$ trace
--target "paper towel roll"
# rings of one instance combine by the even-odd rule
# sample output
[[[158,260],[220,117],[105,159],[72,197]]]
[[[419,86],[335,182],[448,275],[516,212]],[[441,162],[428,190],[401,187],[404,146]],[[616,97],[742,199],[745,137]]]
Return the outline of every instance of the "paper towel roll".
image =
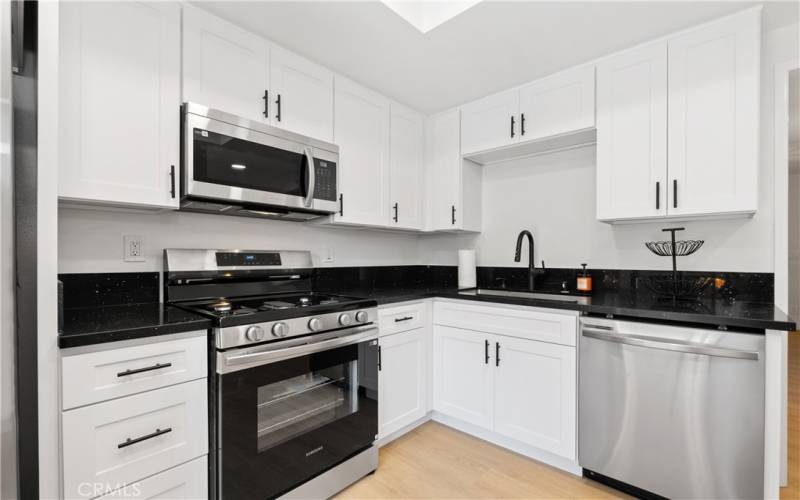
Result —
[[[472,288],[476,287],[476,255],[474,249],[463,249],[458,251],[458,288]]]

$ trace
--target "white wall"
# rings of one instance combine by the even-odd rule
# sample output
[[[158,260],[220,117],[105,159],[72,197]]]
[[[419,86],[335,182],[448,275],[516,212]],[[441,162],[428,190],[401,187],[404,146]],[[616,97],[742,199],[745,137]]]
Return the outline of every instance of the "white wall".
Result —
[[[408,265],[421,263],[415,234],[336,227],[332,228],[313,223],[304,223],[178,212],[151,214],[80,209],[59,209],[59,273],[160,271],[162,267],[162,249],[170,247],[193,248],[300,249],[312,250],[314,266]],[[144,237],[145,262],[123,262],[123,235],[140,235]],[[328,253],[332,248],[335,259],[333,263],[324,263],[323,259]]]
[[[668,259],[657,257],[645,249],[644,242],[664,238],[663,227],[684,226],[683,238],[706,240],[705,245],[694,255],[679,260],[679,268],[689,270],[764,272],[773,272],[773,142],[774,101],[772,94],[775,63],[798,57],[798,24],[765,33],[762,41],[761,144],[758,213],[752,218],[682,222],[667,222],[612,225],[595,221],[595,148],[591,147],[484,167],[483,176],[483,232],[478,236],[444,235],[423,239],[419,253],[431,256],[431,264],[456,264],[455,248],[476,248],[478,266],[515,266],[513,258],[516,236],[521,229],[530,229],[535,237],[537,267],[543,258],[550,267],[578,267],[583,261],[596,268],[639,269],[668,269],[671,265]]]
[[[10,23],[10,2],[0,2],[0,382],[0,444],[0,498],[16,498],[16,424],[14,380],[14,340],[15,332],[13,296],[14,292],[13,265],[13,189],[11,149],[11,118]]]

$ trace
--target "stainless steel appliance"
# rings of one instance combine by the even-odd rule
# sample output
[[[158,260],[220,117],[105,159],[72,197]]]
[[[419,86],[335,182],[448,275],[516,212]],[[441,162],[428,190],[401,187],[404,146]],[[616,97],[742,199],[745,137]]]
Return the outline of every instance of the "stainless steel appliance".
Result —
[[[764,489],[764,445],[765,335],[585,317],[581,321],[579,349],[579,462],[587,476],[619,486],[635,488],[671,498],[762,498]]]
[[[333,213],[339,209],[337,168],[339,160],[338,146],[192,103],[184,103],[183,108],[182,134],[181,209],[186,210],[252,217],[277,218],[287,220],[308,220]]]
[[[281,496],[300,498],[327,498],[377,468],[377,449],[373,446],[378,430],[378,373],[377,308],[376,301],[311,292],[311,254],[295,251],[195,250],[169,249],[165,250],[165,298],[169,303],[214,318],[215,325],[210,343],[212,372],[212,421],[211,446],[213,467],[210,490],[220,499],[238,500],[271,498]]]

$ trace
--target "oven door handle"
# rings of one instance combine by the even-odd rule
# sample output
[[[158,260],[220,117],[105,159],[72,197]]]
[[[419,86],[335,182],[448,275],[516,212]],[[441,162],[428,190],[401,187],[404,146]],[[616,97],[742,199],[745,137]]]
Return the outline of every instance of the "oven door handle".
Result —
[[[315,177],[315,170],[314,159],[309,148],[305,147],[304,150],[308,172],[308,176],[309,182],[307,195],[304,201],[304,207],[311,208],[313,204],[316,180]]]
[[[273,344],[268,344],[256,349],[249,349],[245,354],[237,354],[236,351],[218,353],[217,372],[221,374],[229,373],[256,366],[265,365],[334,348],[362,342],[368,340],[377,339],[378,328],[374,326],[362,327],[355,333],[349,335],[335,337],[317,342],[285,347],[280,347]]]

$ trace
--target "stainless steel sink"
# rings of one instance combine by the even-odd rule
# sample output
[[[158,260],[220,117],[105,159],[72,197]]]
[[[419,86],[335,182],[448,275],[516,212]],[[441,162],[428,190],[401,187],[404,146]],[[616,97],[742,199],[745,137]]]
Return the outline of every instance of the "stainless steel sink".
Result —
[[[501,296],[519,298],[523,298],[539,300],[548,300],[573,303],[585,302],[585,298],[573,296],[548,293],[522,291],[518,291],[498,289],[486,289],[478,288],[476,289],[460,291],[459,293],[465,294],[491,296]]]

